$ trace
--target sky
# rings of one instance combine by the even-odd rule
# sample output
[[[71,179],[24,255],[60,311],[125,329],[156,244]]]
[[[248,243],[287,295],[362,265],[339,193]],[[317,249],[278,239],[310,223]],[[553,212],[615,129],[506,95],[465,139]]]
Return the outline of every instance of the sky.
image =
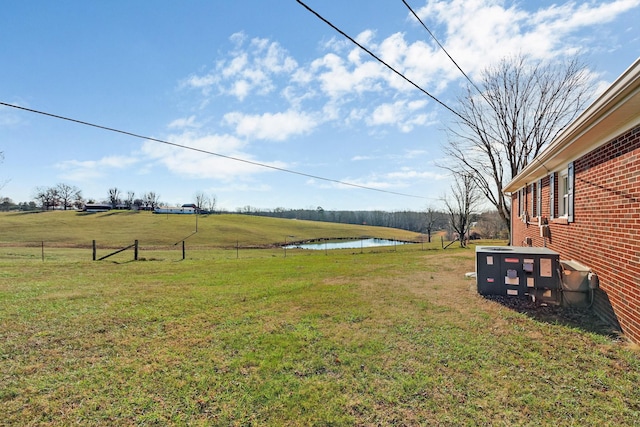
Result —
[[[0,18],[0,102],[126,132],[119,133],[6,106],[0,106],[0,196],[19,202],[32,200],[38,187],[51,187],[61,183],[78,187],[85,199],[106,200],[110,188],[135,192],[137,198],[153,190],[167,206],[193,202],[198,192],[217,199],[217,207],[231,211],[248,206],[259,209],[420,210],[439,207],[451,184],[443,153],[452,113],[385,67],[295,0],[112,0],[105,2],[32,0],[3,2]],[[523,54],[539,61],[558,61],[577,55],[587,64],[600,92],[640,56],[640,0],[573,1],[521,0],[410,0],[406,1],[470,78],[478,82],[483,69],[510,55]],[[305,4],[441,101],[454,108],[465,84],[464,77],[400,0],[303,1]]]

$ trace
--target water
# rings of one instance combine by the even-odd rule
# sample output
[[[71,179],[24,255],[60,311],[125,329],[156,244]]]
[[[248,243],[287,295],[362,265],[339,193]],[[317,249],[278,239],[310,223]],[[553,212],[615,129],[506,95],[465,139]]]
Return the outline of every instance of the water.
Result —
[[[323,242],[289,245],[285,247],[288,249],[298,248],[315,250],[336,249],[349,249],[364,248],[399,245],[406,244],[403,242],[393,240],[372,238],[367,239],[353,240],[334,242]]]

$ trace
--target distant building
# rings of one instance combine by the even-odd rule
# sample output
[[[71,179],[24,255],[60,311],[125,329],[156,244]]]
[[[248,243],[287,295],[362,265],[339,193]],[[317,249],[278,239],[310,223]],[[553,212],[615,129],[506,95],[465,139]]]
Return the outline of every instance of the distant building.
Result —
[[[111,205],[109,204],[93,203],[89,203],[84,205],[84,206],[81,211],[90,212],[105,212],[111,210]]]
[[[154,209],[153,213],[158,214],[196,214],[197,210],[193,207],[186,207],[159,207]]]

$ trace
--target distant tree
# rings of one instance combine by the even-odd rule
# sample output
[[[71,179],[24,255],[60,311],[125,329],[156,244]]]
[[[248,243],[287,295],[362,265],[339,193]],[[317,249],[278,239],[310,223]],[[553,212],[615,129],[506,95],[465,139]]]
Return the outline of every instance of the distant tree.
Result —
[[[126,198],[124,202],[127,209],[132,209],[134,201],[135,193],[132,191],[128,191],[127,194]]]
[[[33,201],[29,201],[31,202],[22,202],[18,203],[17,208],[18,210],[23,211],[34,211],[38,209],[37,204]]]
[[[216,211],[217,205],[217,197],[215,194],[211,194],[208,199],[208,203],[207,210],[212,213]]]
[[[108,201],[112,208],[116,208],[121,202],[120,197],[120,191],[117,187],[113,187],[108,190]]]
[[[443,201],[450,219],[450,224],[452,228],[456,233],[461,247],[465,247],[465,239],[469,231],[471,223],[471,216],[477,208],[481,196],[477,188],[473,175],[470,173],[459,173],[454,176],[454,181],[451,186],[451,191],[449,195],[443,197]]]
[[[135,199],[134,198],[132,206],[136,208],[136,209],[140,209],[144,207],[144,200],[139,198]]]
[[[14,206],[14,202],[8,197],[4,197],[0,199],[0,210],[4,211],[8,211]]]
[[[509,232],[501,218],[498,212],[494,210],[490,210],[481,213],[478,217],[475,229],[481,237],[491,239],[507,239]]]
[[[154,210],[159,204],[159,195],[152,191],[148,192],[143,195],[143,204],[146,209]]]
[[[57,187],[38,187],[35,191],[34,199],[38,200],[41,204],[42,210],[47,210],[55,208],[59,203],[58,198]]]
[[[258,213],[259,211],[260,210],[249,205],[245,205],[245,206],[241,208],[237,208],[238,213],[247,214]]]
[[[434,227],[436,223],[436,214],[437,214],[436,210],[432,207],[428,207],[425,214],[425,229],[427,233],[428,238],[428,242],[431,242],[431,238]]]
[[[78,187],[72,186],[64,183],[60,183],[55,186],[56,193],[58,197],[58,202],[63,208],[65,210],[76,205],[82,201],[81,191]]]
[[[195,204],[198,211],[206,210],[208,209],[209,197],[203,192],[197,192],[195,196],[195,200],[194,204]]]

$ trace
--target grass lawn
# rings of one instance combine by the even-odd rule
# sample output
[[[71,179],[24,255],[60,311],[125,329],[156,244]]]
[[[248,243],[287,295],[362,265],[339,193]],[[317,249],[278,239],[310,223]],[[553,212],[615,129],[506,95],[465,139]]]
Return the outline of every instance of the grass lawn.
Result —
[[[187,260],[180,262],[177,250],[142,251],[145,261],[133,262],[125,252],[102,262],[90,262],[90,250],[78,247],[73,232],[64,248],[47,249],[44,263],[35,247],[0,247],[0,425],[221,425],[284,425],[299,426],[404,425],[605,426],[640,425],[640,354],[636,348],[596,327],[557,317],[531,316],[477,295],[474,281],[463,274],[474,269],[474,249],[424,247],[420,244],[361,250],[311,251],[278,249],[244,250],[237,259],[235,251],[212,248],[191,250]],[[279,228],[265,240],[284,233]]]

